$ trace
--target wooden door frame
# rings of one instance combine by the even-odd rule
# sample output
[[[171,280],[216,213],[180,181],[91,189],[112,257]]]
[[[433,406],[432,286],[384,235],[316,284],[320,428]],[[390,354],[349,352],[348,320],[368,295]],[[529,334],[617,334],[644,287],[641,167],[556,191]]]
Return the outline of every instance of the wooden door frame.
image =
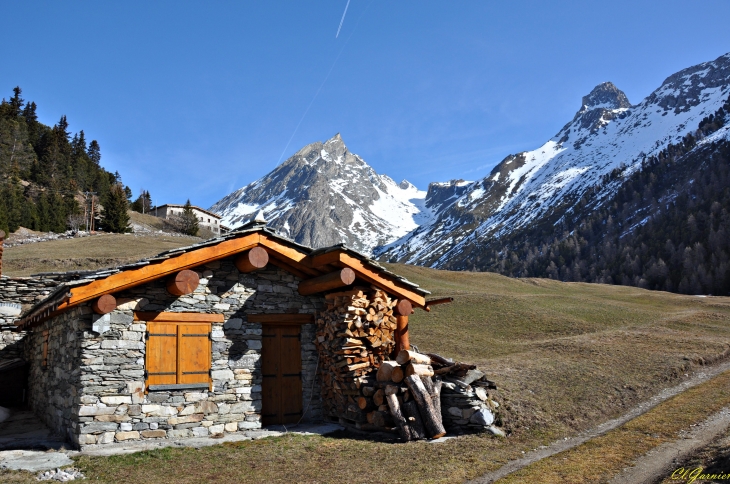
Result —
[[[264,314],[250,314],[246,315],[248,322],[253,323],[280,325],[298,325],[313,324],[315,319],[313,314],[281,313],[266,313]]]

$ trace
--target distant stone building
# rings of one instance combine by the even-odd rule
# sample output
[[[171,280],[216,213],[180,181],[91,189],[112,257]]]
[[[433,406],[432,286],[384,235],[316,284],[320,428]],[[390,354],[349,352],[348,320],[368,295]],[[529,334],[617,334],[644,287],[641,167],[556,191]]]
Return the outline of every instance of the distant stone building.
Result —
[[[197,218],[200,228],[204,228],[210,231],[217,236],[227,232],[228,228],[220,224],[221,217],[213,213],[196,206],[191,206],[193,212]],[[184,209],[184,205],[172,204],[165,204],[151,209],[149,214],[165,219],[171,219],[177,216],[181,216]]]

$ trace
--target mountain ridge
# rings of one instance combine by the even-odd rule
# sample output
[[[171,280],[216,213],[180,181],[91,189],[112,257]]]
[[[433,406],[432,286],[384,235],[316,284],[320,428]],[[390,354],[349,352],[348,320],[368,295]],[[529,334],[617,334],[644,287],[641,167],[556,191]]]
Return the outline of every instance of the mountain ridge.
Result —
[[[710,61],[686,68],[667,77],[660,86],[637,104],[631,104],[627,96],[611,82],[600,83],[581,99],[581,104],[572,119],[552,137],[535,149],[508,155],[481,179],[470,181],[456,178],[447,182],[432,182],[425,192],[404,181],[398,184],[385,175],[379,175],[360,157],[349,152],[339,134],[327,141],[308,144],[268,175],[227,196],[211,208],[237,224],[261,208],[274,226],[295,240],[316,247],[340,242],[384,260],[459,270],[500,270],[496,261],[504,255],[481,256],[483,249],[496,250],[502,240],[519,243],[511,234],[528,233],[530,227],[551,224],[558,226],[581,211],[598,210],[618,193],[623,183],[666,150],[705,142],[695,136],[704,136],[697,128],[721,108],[730,94],[730,53]],[[298,177],[281,175],[293,166],[299,171]],[[309,225],[296,220],[296,212],[303,213]],[[723,140],[724,127],[710,136]],[[313,232],[327,235],[313,238]]]
[[[467,247],[481,239],[498,239],[507,233],[548,215],[550,208],[570,200],[578,201],[588,188],[598,185],[603,177],[617,169],[626,170],[626,176],[637,169],[645,158],[659,152],[673,142],[678,142],[705,117],[719,108],[730,91],[730,53],[717,59],[684,69],[670,76],[653,92],[638,104],[631,106],[623,94],[611,84],[601,84],[582,100],[582,105],[572,120],[544,144],[536,149],[508,156],[485,177],[471,185],[467,192],[438,214],[428,226],[420,226],[397,246],[389,246],[376,251],[376,255],[393,262],[416,263],[433,267],[445,267]],[[591,96],[596,90],[600,93],[612,91],[614,104],[605,105],[601,96]],[[603,199],[616,190],[617,186],[607,186],[604,191],[596,194],[597,199]],[[598,107],[591,107],[594,98]]]

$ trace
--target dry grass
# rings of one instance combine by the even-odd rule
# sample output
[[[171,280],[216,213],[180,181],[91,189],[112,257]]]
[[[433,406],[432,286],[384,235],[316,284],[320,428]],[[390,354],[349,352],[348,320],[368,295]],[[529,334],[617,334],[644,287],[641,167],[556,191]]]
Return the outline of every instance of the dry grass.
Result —
[[[730,356],[730,298],[701,298],[620,286],[558,282],[538,279],[511,279],[488,273],[459,273],[392,264],[391,269],[434,291],[434,297],[453,295],[456,299],[453,304],[434,307],[431,313],[417,311],[411,318],[411,341],[423,351],[432,351],[479,364],[499,386],[498,400],[502,402],[506,427],[515,433],[527,432],[546,441],[570,435],[613,417],[675,382],[697,366]]]
[[[6,248],[3,255],[3,274],[9,276],[25,276],[42,272],[81,270],[90,270],[114,266],[135,261],[145,257],[153,256],[163,251],[200,242],[201,239],[194,237],[181,237],[157,234],[152,235],[130,234],[101,234],[88,237],[41,242]]]
[[[538,482],[546,484],[573,482],[579,483],[605,482],[625,467],[629,466],[639,457],[663,443],[677,439],[679,431],[705,419],[722,408],[730,404],[730,372],[726,372],[710,381],[689,390],[661,404],[645,414],[606,434],[575,448],[531,465],[500,480],[506,484],[511,483]]]
[[[430,314],[419,310],[411,318],[411,340],[423,351],[434,351],[460,360],[478,363],[500,387],[496,396],[510,437],[466,436],[440,444],[419,443],[395,444],[361,440],[345,435],[331,437],[293,436],[200,449],[172,449],[108,458],[82,458],[79,463],[90,478],[108,482],[207,482],[214,479],[224,482],[461,482],[495,469],[526,451],[618,416],[642,400],[677,382],[701,365],[727,357],[730,346],[730,299],[689,297],[625,287],[511,279],[488,273],[456,273],[395,264],[390,268],[434,292],[434,297],[449,295],[457,297],[453,304],[434,307]],[[642,450],[628,439],[621,446],[634,453]],[[132,251],[128,241],[117,251]],[[176,238],[167,243],[183,242]]]

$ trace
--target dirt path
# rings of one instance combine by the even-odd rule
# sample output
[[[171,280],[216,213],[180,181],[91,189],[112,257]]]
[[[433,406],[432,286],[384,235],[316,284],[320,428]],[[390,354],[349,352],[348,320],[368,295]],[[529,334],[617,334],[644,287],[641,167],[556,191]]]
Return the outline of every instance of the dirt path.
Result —
[[[685,433],[680,439],[662,444],[638,459],[633,467],[625,469],[614,477],[609,484],[639,484],[654,481],[663,477],[667,477],[678,468],[677,462],[680,462],[697,450],[710,444],[713,440],[726,431],[730,424],[730,407],[727,407],[713,415],[698,425],[690,432]]]
[[[659,404],[726,371],[730,370],[730,360],[718,365],[704,368],[693,375],[678,385],[664,390],[649,400],[638,405],[622,416],[599,425],[574,437],[563,440],[557,441],[547,447],[529,452],[522,458],[509,462],[500,468],[471,481],[467,484],[486,484],[494,482],[533,463],[578,446],[592,439],[608,432],[647,412]],[[702,444],[698,444],[694,449]]]

